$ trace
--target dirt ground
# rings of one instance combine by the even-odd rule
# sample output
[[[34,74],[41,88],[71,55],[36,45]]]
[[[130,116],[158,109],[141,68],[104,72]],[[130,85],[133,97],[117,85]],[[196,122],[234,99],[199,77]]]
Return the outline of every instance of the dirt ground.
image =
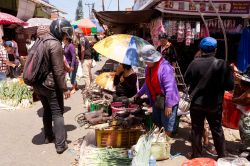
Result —
[[[77,140],[83,137],[88,132],[83,128],[79,127],[74,119],[77,114],[83,111],[81,96],[80,90],[76,92],[71,98],[65,101],[65,124],[68,135],[69,150],[60,155],[57,154],[54,147],[54,144],[43,144],[44,137],[42,131],[43,131],[42,124],[42,107],[40,102],[36,102],[31,108],[23,110],[7,111],[0,110],[0,128],[1,132],[0,141],[0,165],[3,166],[70,166],[78,154],[78,152],[74,150]],[[191,145],[189,141],[190,127],[186,122],[181,122],[178,135],[171,141],[171,156],[180,153],[180,155],[168,160],[156,163],[160,166],[167,165],[176,166],[180,166],[187,157],[189,152],[191,152]],[[226,147],[228,152],[234,155],[238,154],[240,142],[239,131],[224,128],[226,140]],[[104,62],[98,62],[94,70],[99,70],[102,66]]]

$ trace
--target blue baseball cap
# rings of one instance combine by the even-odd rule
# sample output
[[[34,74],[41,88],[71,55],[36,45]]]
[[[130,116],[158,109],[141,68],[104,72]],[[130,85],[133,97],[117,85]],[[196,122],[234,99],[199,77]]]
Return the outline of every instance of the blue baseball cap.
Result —
[[[3,46],[14,47],[14,45],[12,41],[7,41],[3,44],[5,45]]]
[[[214,51],[217,47],[217,40],[211,37],[207,37],[203,39],[202,39],[200,43],[200,48],[203,52],[208,53],[210,53]]]
[[[160,52],[157,51],[154,46],[150,45],[146,45],[141,49],[141,53],[140,53],[142,58],[144,62],[153,62],[151,63],[157,62],[161,59],[162,55],[161,56]]]

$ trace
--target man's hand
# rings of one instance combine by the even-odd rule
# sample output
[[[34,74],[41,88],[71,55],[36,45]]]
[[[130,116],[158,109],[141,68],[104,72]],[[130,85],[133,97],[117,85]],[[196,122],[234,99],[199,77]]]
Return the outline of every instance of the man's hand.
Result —
[[[170,117],[172,113],[172,107],[166,107],[165,110],[165,115],[166,117]]]
[[[120,82],[124,82],[124,77],[122,75],[120,78]]]
[[[139,97],[137,94],[133,96],[134,97],[129,98],[129,102],[134,103]]]
[[[70,97],[70,91],[66,91],[65,93],[64,91],[64,98],[67,99]]]
[[[74,68],[72,67],[70,67],[70,72],[74,71]]]

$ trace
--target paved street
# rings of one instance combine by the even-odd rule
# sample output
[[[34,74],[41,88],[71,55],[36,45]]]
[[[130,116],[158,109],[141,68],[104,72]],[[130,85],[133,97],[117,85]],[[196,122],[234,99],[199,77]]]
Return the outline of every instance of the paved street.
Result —
[[[44,138],[42,132],[42,107],[40,102],[36,102],[31,108],[26,110],[6,111],[0,111],[0,127],[1,131],[0,144],[0,154],[1,158],[0,162],[0,166],[69,166],[75,157],[74,151],[69,150],[60,155],[57,154],[54,147],[54,144],[42,144]],[[73,147],[72,143],[86,134],[86,130],[79,128],[74,120],[74,116],[83,111],[82,105],[81,92],[80,90],[69,99],[65,101],[65,123],[68,135],[69,149]],[[158,164],[159,165],[168,165],[179,166],[186,159],[187,153],[191,151],[189,139],[190,128],[181,123],[180,127],[179,134],[172,144],[172,148],[171,150],[172,154],[180,153],[183,155],[172,160],[168,160]],[[227,149],[233,153],[239,147],[239,135],[237,130],[224,129],[227,141]],[[93,71],[99,70],[103,65],[105,61],[99,62]]]
[[[36,102],[30,109],[23,110],[7,111],[0,111],[0,127],[1,131],[0,144],[0,157],[1,155],[0,164],[2,166],[60,166],[69,166],[74,157],[74,155],[71,151],[67,151],[61,155],[57,155],[53,144],[44,145],[43,142],[44,137],[42,133],[42,115],[43,111],[42,106],[40,102]],[[65,114],[64,114],[66,129],[68,134],[69,148],[73,145],[69,142],[73,142],[85,135],[84,129],[77,127],[77,123],[74,121],[74,117],[83,110],[83,104],[82,100],[81,91],[79,90],[67,100],[65,100]],[[93,73],[98,70],[101,69],[106,60],[104,57],[102,62],[98,62],[96,66],[93,71]],[[83,83],[80,81],[80,85]]]

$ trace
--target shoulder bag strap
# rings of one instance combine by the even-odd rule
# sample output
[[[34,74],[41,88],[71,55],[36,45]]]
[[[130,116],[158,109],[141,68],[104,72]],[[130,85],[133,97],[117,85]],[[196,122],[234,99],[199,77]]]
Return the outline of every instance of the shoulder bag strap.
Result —
[[[201,80],[199,82],[195,88],[189,96],[190,100],[192,100],[192,99],[200,89],[207,81],[209,79],[212,72],[212,70],[217,63],[218,61],[219,60],[215,58],[212,63],[208,70],[207,71],[203,76]]]

